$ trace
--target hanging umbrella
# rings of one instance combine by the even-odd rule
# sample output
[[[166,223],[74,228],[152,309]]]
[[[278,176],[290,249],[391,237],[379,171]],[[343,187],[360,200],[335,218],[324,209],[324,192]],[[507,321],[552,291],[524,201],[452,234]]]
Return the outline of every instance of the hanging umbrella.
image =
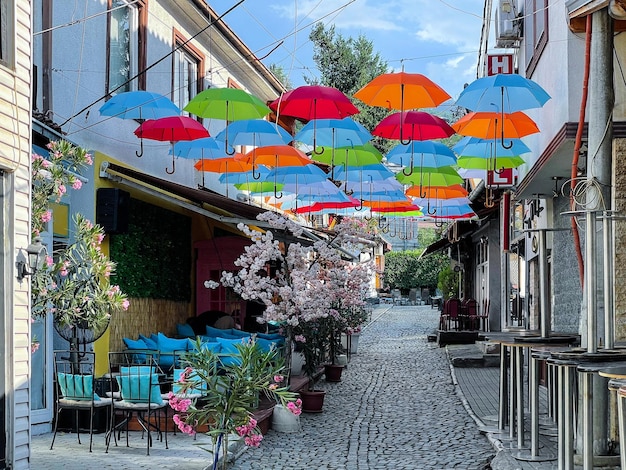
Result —
[[[117,93],[98,109],[102,116],[114,116],[123,119],[131,119],[139,121],[141,123],[148,119],[157,119],[165,117],[181,115],[181,110],[168,98],[159,94],[142,90]],[[138,157],[143,156],[143,139],[140,140],[140,152],[135,152]]]
[[[269,107],[278,114],[294,117],[303,120],[308,121],[316,119],[341,119],[358,113],[359,111],[345,94],[335,88],[318,85],[304,85],[287,92],[270,104]]]
[[[500,135],[500,145],[505,148],[512,148],[512,142],[505,144],[503,139],[518,139],[524,136],[540,132],[535,122],[525,114],[519,111],[509,114],[505,114],[490,112],[472,112],[467,114],[452,125],[456,132],[462,135],[476,137],[483,139],[498,139]]]
[[[251,164],[254,169],[259,165],[264,165],[273,168],[281,166],[303,166],[311,163],[311,159],[306,156],[303,152],[289,145],[282,145],[278,146],[268,146],[256,148],[246,154],[243,158],[244,161]],[[260,175],[253,173],[253,179],[259,179]]]
[[[309,122],[294,136],[294,140],[312,145],[314,154],[320,153],[326,148],[340,147],[365,144],[373,138],[373,137],[365,127],[359,123],[348,117],[341,119],[317,119]],[[324,147],[318,150],[318,146]]]
[[[438,142],[428,141],[412,141],[408,144],[404,144],[400,143],[389,151],[386,156],[387,162],[409,168],[408,172],[404,168],[402,172],[408,177],[413,171],[413,167],[435,167],[456,165],[457,161],[456,157],[452,150],[445,145]],[[419,157],[419,164],[414,160]]]
[[[333,210],[353,208],[358,207],[362,204],[360,201],[352,197],[348,196],[348,201],[338,202],[333,201],[315,202],[314,204],[307,206],[302,206],[294,210],[294,212],[299,214],[306,213],[314,213],[321,212],[329,210]]]
[[[340,147],[334,148],[324,147],[323,151],[313,155],[314,160],[323,163],[331,165],[331,179],[335,179],[334,168],[336,164],[343,165],[349,167],[353,167],[377,164],[381,162],[383,155],[371,144],[367,143],[363,145]]]
[[[230,145],[251,145],[255,147],[274,145],[285,145],[292,141],[293,137],[279,125],[262,119],[246,119],[232,122],[226,126],[226,128],[216,135],[215,139],[222,142],[228,141]]]
[[[186,116],[171,116],[157,119],[144,121],[134,132],[137,137],[160,141],[167,141],[171,142],[173,147],[174,143],[178,141],[187,141],[207,137],[209,137],[209,133],[205,127],[194,119]],[[174,155],[172,155],[172,170],[165,169],[168,174],[173,174],[175,171],[175,164]]]
[[[228,156],[228,153],[223,143],[217,141],[212,137],[206,137],[188,141],[181,141],[174,144],[168,153],[176,157],[199,160],[220,158]],[[202,186],[205,186],[204,173],[202,176]]]
[[[427,108],[436,107],[445,101],[451,98],[442,88],[423,75],[415,73],[408,73],[400,72],[382,74],[375,78],[355,93],[354,96],[368,105],[382,107],[402,111],[419,108]]]
[[[275,192],[283,189],[285,185],[280,183],[276,184],[270,181],[249,181],[251,182],[235,183],[234,185],[236,189],[248,191],[252,194],[258,194],[269,193],[273,191]]]
[[[459,197],[467,197],[469,193],[464,187],[459,184],[448,186],[428,186],[421,188],[419,186],[411,186],[404,192],[409,196],[419,197],[423,195],[424,197],[432,199],[447,199]]]
[[[395,176],[395,173],[394,173],[381,163],[377,163],[373,164],[360,166],[352,166],[338,165],[334,173],[335,180],[348,182],[349,181],[374,181],[383,180]]]
[[[530,149],[519,139],[512,139],[510,143],[510,148],[505,148],[497,141],[492,139],[488,140],[480,139],[473,137],[465,137],[458,142],[452,149],[459,154],[458,163],[459,168],[492,170],[496,171],[500,168],[515,168],[525,163],[525,160],[518,155],[530,152]]]
[[[370,189],[377,192],[386,191],[403,191],[403,187],[394,177],[376,181],[372,180],[363,179],[356,181],[347,181],[342,184],[341,187],[344,191],[351,194],[354,193],[363,193]]]
[[[414,172],[407,176],[401,172],[396,175],[396,177],[402,184],[409,185],[419,185],[422,189],[431,186],[449,186],[455,184],[462,184],[464,180],[459,176],[458,172],[451,167],[430,168],[416,168]]]
[[[386,117],[376,126],[372,132],[373,135],[389,139],[401,140],[404,144],[417,140],[421,141],[425,140],[445,138],[449,137],[455,133],[448,123],[442,119],[425,112],[415,111],[403,111],[405,112],[393,113]],[[406,140],[401,139],[402,135]]]
[[[253,182],[254,178],[252,177],[253,171],[249,170],[250,171],[239,172],[230,174],[226,173],[219,176],[220,183],[232,184],[236,184]],[[257,171],[261,176],[261,180],[271,171],[266,167],[261,165],[257,167]]]
[[[252,164],[242,160],[235,159],[239,154],[234,157],[227,157],[209,160],[202,160],[197,162],[194,166],[198,171],[205,171],[215,173],[240,173],[252,171]]]
[[[439,208],[435,214],[431,215],[432,218],[439,219],[447,219],[454,220],[462,218],[469,218],[476,217],[476,215],[469,205],[466,204],[443,206]]]
[[[413,203],[420,206],[422,209],[426,207],[428,215],[434,215],[441,212],[443,208],[447,208],[455,206],[468,205],[472,202],[466,197],[458,197],[446,199],[441,199],[417,197],[412,199]]]
[[[298,192],[297,187],[300,185],[304,185],[320,183],[320,184],[327,180],[327,174],[318,167],[310,163],[302,166],[286,166],[273,168],[271,171],[264,176],[264,180],[271,182],[276,185],[281,183],[284,184],[295,185],[295,192]]]
[[[523,110],[542,107],[550,98],[549,94],[535,82],[518,74],[497,74],[480,78],[469,84],[461,93],[456,101],[456,105],[473,111],[511,113]]]

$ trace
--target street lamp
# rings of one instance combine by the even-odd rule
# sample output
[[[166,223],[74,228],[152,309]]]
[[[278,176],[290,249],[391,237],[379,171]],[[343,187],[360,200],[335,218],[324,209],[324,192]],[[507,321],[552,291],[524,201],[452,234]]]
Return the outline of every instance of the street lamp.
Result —
[[[29,244],[26,250],[21,249],[18,253],[16,261],[17,275],[17,279],[20,283],[27,276],[36,274],[34,273],[43,266],[47,253],[46,247],[41,242],[41,237],[35,237],[33,243]],[[24,253],[25,250],[26,256]]]

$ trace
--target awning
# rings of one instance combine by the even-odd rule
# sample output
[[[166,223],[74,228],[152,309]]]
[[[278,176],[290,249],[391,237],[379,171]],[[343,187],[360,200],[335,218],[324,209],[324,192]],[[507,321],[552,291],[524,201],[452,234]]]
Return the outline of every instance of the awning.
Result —
[[[257,220],[256,216],[268,210],[231,199],[208,189],[196,189],[156,177],[106,161],[101,164],[100,171],[100,177],[159,198],[216,221],[236,228],[237,224],[241,223],[266,229],[274,229],[266,222]],[[306,238],[295,237],[280,231],[275,232],[277,239],[288,242],[300,242],[309,243],[327,238],[313,233],[310,229],[304,228],[302,234]],[[353,255],[337,247],[349,257],[354,259]]]

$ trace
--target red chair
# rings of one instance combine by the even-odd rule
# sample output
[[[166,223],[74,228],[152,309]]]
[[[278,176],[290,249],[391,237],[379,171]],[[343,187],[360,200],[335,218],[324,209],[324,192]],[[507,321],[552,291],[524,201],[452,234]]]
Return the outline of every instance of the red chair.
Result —
[[[446,306],[444,310],[447,316],[447,325],[449,330],[454,322],[454,329],[458,331],[460,326],[462,328],[461,305],[461,301],[456,298],[449,298],[445,304]]]
[[[474,299],[466,299],[463,303],[463,308],[465,316],[466,314],[467,325],[470,329],[474,330],[478,330],[480,325],[480,319],[478,313],[478,302]]]

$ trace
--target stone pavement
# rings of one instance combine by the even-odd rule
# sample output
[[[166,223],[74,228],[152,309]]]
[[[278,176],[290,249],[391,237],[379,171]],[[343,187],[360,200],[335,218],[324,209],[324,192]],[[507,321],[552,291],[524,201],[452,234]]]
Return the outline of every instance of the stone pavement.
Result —
[[[452,352],[455,347],[441,348],[426,339],[437,328],[439,312],[427,306],[402,306],[380,305],[375,307],[371,321],[361,334],[358,354],[353,355],[339,383],[319,382],[318,387],[327,390],[323,413],[301,415],[302,431],[293,435],[269,430],[259,448],[245,450],[230,468],[234,470],[317,469],[350,470],[395,469],[536,470],[557,468],[555,462],[532,463],[517,461],[511,457],[515,450],[479,431],[481,422],[492,427],[498,404],[498,367],[470,368],[451,367],[448,354],[475,354],[475,349],[467,348]],[[130,435],[130,449],[124,442],[105,453],[104,434],[94,435],[94,451],[88,452],[88,435],[81,435],[83,444],[79,445],[74,434],[58,434],[53,451],[49,450],[51,434],[32,437],[31,468],[36,470],[125,469],[145,468],[203,470],[210,464],[210,439],[198,434],[196,442],[189,436],[168,434],[169,450],[160,442],[155,442],[149,456],[145,456],[145,442],[137,431]]]

